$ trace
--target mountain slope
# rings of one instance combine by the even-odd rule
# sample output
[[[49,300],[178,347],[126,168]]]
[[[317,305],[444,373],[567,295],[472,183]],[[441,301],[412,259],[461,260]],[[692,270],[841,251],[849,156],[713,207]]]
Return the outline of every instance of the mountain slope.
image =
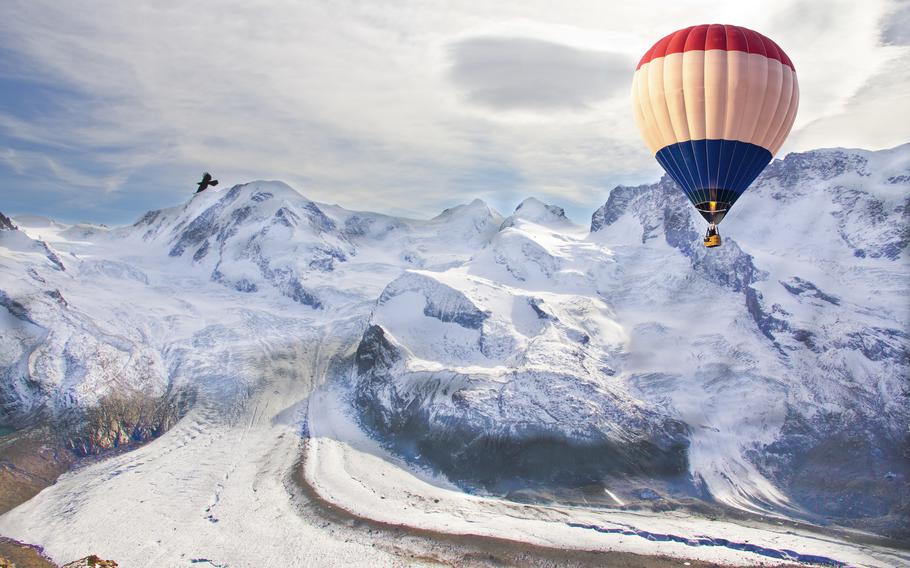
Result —
[[[556,208],[535,206],[548,217],[522,218],[520,207],[486,248],[464,265],[419,277],[434,283],[420,286],[393,282],[380,298],[357,354],[357,402],[367,425],[402,452],[415,454],[455,478],[493,488],[557,480],[570,483],[600,481],[632,502],[640,491],[622,473],[634,469],[643,483],[685,496],[705,492],[721,503],[749,510],[775,510],[813,519],[832,519],[894,533],[907,532],[910,501],[910,405],[907,284],[910,274],[907,261],[910,145],[883,152],[827,150],[792,155],[771,165],[723,225],[724,247],[708,251],[699,243],[703,224],[668,177],[653,185],[616,188],[592,218],[590,236],[554,221]],[[627,450],[641,439],[657,442],[664,459],[655,461],[628,451],[622,456],[603,448],[591,451],[592,431],[619,432]],[[666,474],[682,467],[698,487],[665,485]],[[534,444],[556,438],[560,452],[545,450],[530,468],[521,460],[534,460]],[[453,311],[442,321],[433,311],[440,297]],[[419,291],[393,305],[402,288]],[[508,458],[501,462],[490,459],[491,449]],[[609,324],[617,333],[591,333]]]

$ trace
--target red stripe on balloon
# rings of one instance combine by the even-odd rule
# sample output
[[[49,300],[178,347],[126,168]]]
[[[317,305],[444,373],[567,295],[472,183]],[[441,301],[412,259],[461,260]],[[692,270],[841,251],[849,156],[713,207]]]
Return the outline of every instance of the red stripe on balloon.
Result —
[[[796,71],[793,63],[783,50],[774,42],[765,36],[747,28],[730,25],[713,24],[693,26],[676,31],[662,38],[647,51],[638,64],[637,69],[654,59],[675,53],[716,49],[759,54],[778,61]]]

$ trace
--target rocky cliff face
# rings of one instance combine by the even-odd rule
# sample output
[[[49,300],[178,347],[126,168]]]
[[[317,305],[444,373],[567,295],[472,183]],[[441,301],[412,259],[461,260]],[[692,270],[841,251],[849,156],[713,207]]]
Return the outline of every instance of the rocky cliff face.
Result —
[[[66,564],[62,568],[116,568],[119,566],[115,561],[103,559],[96,555],[91,555]]]
[[[374,325],[367,330],[357,350],[356,365],[359,375],[355,401],[367,426],[404,456],[440,468],[452,479],[471,487],[505,491],[544,484],[577,485],[601,482],[606,476],[651,475],[685,484],[687,426],[622,393],[613,392],[604,381],[583,380],[569,373],[522,368],[494,373],[468,369],[420,370],[407,366],[408,355],[387,336],[382,326]]]
[[[17,227],[13,223],[10,218],[4,215],[0,211],[0,230],[17,230]]]
[[[96,455],[105,451],[141,443],[156,438],[168,430],[180,420],[192,406],[196,394],[186,388],[157,397],[148,396],[142,393],[118,393],[105,396],[95,404],[85,408],[73,409],[56,418],[56,423],[64,445],[78,456]]]

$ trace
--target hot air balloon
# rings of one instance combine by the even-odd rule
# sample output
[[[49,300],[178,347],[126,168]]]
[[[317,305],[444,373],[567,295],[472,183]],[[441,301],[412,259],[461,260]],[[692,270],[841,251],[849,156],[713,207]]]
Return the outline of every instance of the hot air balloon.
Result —
[[[710,225],[704,243],[707,248],[720,245],[720,236],[716,228],[732,206],[772,159],[789,133],[797,112],[799,93],[795,69],[790,59],[776,43],[757,32],[739,26],[713,24],[689,27],[667,35],[644,54],[634,74],[632,92],[634,112],[642,137],[656,159]]]

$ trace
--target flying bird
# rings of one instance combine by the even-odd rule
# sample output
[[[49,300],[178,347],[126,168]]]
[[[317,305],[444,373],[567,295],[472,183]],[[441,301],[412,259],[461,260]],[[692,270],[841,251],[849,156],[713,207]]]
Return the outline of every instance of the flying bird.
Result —
[[[203,174],[202,180],[197,184],[198,186],[196,193],[200,193],[206,189],[210,186],[217,186],[219,182],[216,180],[212,179],[212,176],[208,171]]]

